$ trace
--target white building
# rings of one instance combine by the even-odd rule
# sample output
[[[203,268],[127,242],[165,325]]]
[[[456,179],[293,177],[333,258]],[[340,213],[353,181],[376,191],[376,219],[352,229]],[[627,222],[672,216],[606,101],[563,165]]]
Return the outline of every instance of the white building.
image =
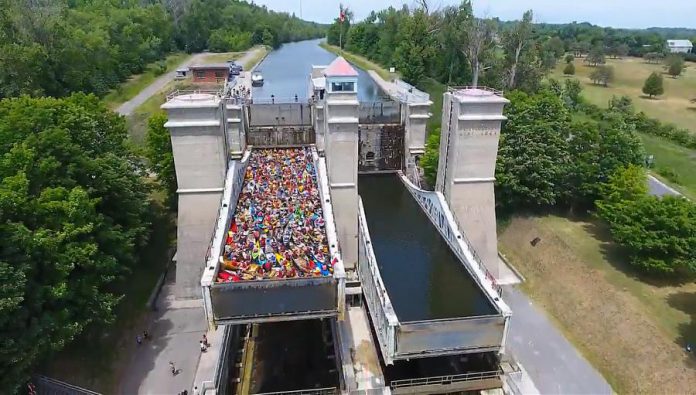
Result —
[[[670,53],[688,53],[692,51],[693,45],[691,41],[687,40],[667,40],[667,45]]]

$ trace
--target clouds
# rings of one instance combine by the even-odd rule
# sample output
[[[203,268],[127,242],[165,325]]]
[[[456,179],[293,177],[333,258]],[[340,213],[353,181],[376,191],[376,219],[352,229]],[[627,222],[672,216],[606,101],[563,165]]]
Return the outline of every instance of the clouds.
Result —
[[[585,21],[604,26],[635,28],[642,28],[655,26],[670,27],[687,27],[696,28],[696,0],[664,0],[658,1],[636,0],[525,0],[474,0],[474,8],[476,15],[498,17],[504,20],[518,19],[526,9],[533,9],[535,13],[535,21],[552,23],[581,22]],[[404,4],[413,6],[416,1],[388,0],[253,0],[258,4],[267,6],[272,9],[294,13],[306,19],[326,23],[331,22],[338,14],[339,2],[350,7],[358,20],[365,18],[371,10],[377,10],[392,6],[399,8]],[[429,0],[434,7],[458,4],[458,0]]]

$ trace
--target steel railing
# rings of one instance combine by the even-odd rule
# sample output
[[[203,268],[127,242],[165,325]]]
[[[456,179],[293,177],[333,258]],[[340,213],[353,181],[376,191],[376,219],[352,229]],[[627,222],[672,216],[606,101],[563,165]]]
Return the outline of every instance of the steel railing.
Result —
[[[32,381],[36,388],[36,393],[39,394],[68,395],[102,395],[99,393],[61,381],[40,375],[34,375]]]
[[[473,372],[461,374],[410,379],[392,380],[389,386],[393,389],[418,386],[431,385],[447,385],[452,383],[478,381],[489,379],[500,378],[503,374],[502,370],[495,370],[497,371]]]
[[[210,94],[218,96],[222,96],[223,91],[221,90],[206,89],[196,90],[188,90],[174,89],[176,90],[169,91],[166,95],[167,102],[168,101],[177,96],[195,94]]]
[[[451,93],[460,93],[467,94],[462,91],[469,91],[476,90],[488,92],[500,96],[504,96],[504,91],[484,86],[448,86],[447,91]]]
[[[452,217],[459,233],[466,244],[480,270],[484,273],[486,277],[491,283],[493,287],[502,299],[502,286],[498,284],[495,278],[489,271],[484,264],[473,245],[466,235],[458,220],[456,216],[452,212]]]
[[[327,395],[338,394],[337,388],[327,387],[326,388],[312,389],[300,390],[290,391],[268,392],[255,394],[258,395],[278,395],[282,394],[303,395]]]

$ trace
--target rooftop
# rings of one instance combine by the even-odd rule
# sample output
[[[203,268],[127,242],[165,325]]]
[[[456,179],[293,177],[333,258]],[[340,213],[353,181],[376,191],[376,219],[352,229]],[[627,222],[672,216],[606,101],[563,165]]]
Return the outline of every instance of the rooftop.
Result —
[[[203,69],[224,69],[229,70],[231,64],[227,63],[207,63],[205,64],[197,64],[189,66],[190,70]]]
[[[675,47],[693,47],[692,41],[683,39],[678,39],[676,40],[667,40],[668,44],[668,46]]]
[[[328,77],[357,77],[358,75],[357,71],[342,57],[338,56],[324,71],[324,75]]]

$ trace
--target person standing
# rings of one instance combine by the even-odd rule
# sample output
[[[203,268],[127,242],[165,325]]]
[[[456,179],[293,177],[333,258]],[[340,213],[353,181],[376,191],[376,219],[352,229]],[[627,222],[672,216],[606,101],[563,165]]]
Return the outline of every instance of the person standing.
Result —
[[[170,361],[169,364],[170,369],[173,377],[174,376],[175,376],[177,371],[175,365],[173,361]]]
[[[200,345],[201,352],[205,352],[207,351],[207,347],[203,340],[199,341]]]
[[[208,343],[207,335],[204,333],[202,336],[203,343],[208,347],[210,346],[209,341]]]
[[[136,342],[139,347],[142,343],[142,337],[139,335],[137,335],[136,338]]]

